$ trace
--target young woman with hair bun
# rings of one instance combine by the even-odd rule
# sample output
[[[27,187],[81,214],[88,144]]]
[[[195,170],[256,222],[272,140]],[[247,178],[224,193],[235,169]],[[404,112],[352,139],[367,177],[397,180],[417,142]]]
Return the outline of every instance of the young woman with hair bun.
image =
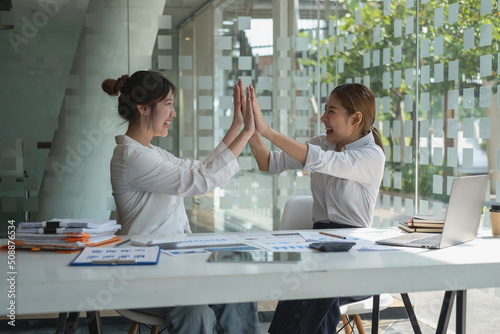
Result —
[[[234,114],[232,125],[221,142],[205,160],[179,159],[169,152],[151,144],[152,137],[166,137],[176,114],[174,107],[176,87],[160,73],[149,71],[138,71],[130,76],[124,75],[117,79],[105,79],[102,84],[102,89],[111,96],[118,96],[118,114],[129,123],[125,134],[116,137],[116,145],[111,162],[111,181],[117,212],[117,219],[122,227],[120,233],[128,235],[155,235],[191,232],[187,215],[185,210],[183,197],[201,195],[211,191],[232,177],[239,169],[237,158],[254,132],[255,124],[252,112],[243,113],[243,109],[251,110],[250,100],[243,100],[244,96],[237,85],[233,88]],[[141,312],[159,315],[170,321],[169,333],[260,333],[256,303],[240,303],[223,305],[200,305],[136,310]]]

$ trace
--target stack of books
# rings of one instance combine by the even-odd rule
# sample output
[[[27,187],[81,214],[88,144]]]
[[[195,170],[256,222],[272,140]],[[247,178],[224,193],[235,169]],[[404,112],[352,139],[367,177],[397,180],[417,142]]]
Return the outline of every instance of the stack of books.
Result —
[[[68,251],[80,250],[88,246],[96,246],[109,245],[121,241],[122,238],[115,235],[116,231],[120,230],[120,225],[114,220],[71,219],[51,219],[53,220],[42,222],[23,222],[19,223],[16,233],[16,248],[25,248],[33,250],[45,250]]]
[[[441,215],[441,216],[420,215],[416,215],[411,217],[405,222],[399,223],[399,228],[410,233],[414,232],[435,233],[441,233],[443,230],[445,217]]]

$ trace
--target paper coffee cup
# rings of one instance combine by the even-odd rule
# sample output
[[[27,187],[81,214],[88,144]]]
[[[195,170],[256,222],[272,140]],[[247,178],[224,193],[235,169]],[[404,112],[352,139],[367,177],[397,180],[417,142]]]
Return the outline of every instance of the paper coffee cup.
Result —
[[[500,236],[500,205],[492,205],[490,209],[490,219],[491,223],[492,235],[496,236]]]

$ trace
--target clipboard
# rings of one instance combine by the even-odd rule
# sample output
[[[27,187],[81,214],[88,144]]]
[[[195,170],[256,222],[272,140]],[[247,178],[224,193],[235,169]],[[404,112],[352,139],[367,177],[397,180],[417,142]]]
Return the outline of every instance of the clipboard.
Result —
[[[118,247],[108,248],[103,247],[97,248],[91,247],[87,247],[78,255],[74,258],[70,264],[72,266],[94,266],[127,265],[154,265],[158,263],[161,250],[157,245],[152,247],[124,247],[116,248]]]

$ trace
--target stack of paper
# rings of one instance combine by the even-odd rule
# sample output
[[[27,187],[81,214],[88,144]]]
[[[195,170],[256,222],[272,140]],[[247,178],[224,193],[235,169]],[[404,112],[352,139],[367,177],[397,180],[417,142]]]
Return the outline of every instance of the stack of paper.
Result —
[[[17,248],[27,248],[35,250],[43,249],[60,250],[71,250],[82,249],[87,246],[98,246],[115,242],[122,239],[114,234],[120,227],[115,220],[72,219],[51,219],[53,220],[42,222],[25,222],[19,223],[17,230],[15,243]]]

